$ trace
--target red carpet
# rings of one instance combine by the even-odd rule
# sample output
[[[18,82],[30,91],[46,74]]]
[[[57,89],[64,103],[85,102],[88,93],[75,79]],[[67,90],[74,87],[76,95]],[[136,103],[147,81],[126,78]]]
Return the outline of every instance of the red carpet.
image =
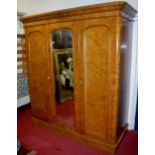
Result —
[[[17,130],[17,137],[20,141],[23,144],[32,150],[36,150],[37,154],[38,155],[110,155],[107,153],[105,153],[99,150],[97,150],[85,144],[81,143],[54,131],[50,131],[47,129],[42,128],[32,124],[30,118],[30,108],[28,107],[18,113],[17,122],[18,123]],[[125,137],[121,145],[118,150],[114,155],[138,155],[138,133],[135,131],[129,131]]]
[[[74,121],[74,117],[73,119],[74,114],[74,110],[73,105],[74,105],[74,101],[73,100],[68,102],[63,103],[59,104],[61,103],[57,103],[56,106],[57,119],[61,122],[65,123],[69,125],[72,125],[73,127]]]

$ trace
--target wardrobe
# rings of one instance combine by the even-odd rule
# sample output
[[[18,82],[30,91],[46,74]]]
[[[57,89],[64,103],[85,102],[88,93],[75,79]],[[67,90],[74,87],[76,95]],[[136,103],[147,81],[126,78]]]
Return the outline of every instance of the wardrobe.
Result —
[[[124,98],[125,82],[129,79],[126,75],[126,68],[124,56],[131,51],[131,38],[132,21],[137,12],[130,5],[125,2],[120,1],[86,6],[50,12],[36,15],[22,17],[21,20],[24,25],[26,40],[27,69],[28,73],[29,89],[32,113],[32,121],[36,124],[58,131],[75,139],[93,146],[99,149],[110,152],[114,152],[118,147],[126,132],[127,128],[127,120],[125,120],[125,110],[127,105],[125,103]],[[69,114],[69,103],[71,103],[72,118],[70,119],[70,123],[62,122],[57,113],[64,113]],[[61,109],[61,106],[65,106],[65,110]],[[57,110],[58,106],[61,110]]]

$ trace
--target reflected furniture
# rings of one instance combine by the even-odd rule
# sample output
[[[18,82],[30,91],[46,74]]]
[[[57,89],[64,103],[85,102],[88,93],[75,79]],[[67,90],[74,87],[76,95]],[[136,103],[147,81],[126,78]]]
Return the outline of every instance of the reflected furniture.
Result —
[[[32,121],[37,124],[53,129],[66,134],[80,141],[88,144],[105,151],[114,152],[119,145],[126,132],[127,128],[126,111],[127,105],[124,99],[125,82],[129,79],[125,74],[126,68],[123,57],[131,50],[131,38],[132,20],[137,12],[128,3],[120,1],[122,2],[115,2],[100,4],[68,9],[35,15],[21,18],[25,29],[26,43],[28,62],[28,72],[32,114]],[[74,125],[72,126],[59,122],[56,118],[55,80],[54,57],[54,51],[58,46],[62,46],[60,49],[64,48],[65,37],[60,41],[53,45],[51,34],[58,30],[70,30],[72,33],[72,47],[73,59],[74,73],[73,77],[74,95]]]
[[[55,84],[55,88],[56,102],[59,103],[63,103],[73,99],[73,59],[72,40],[72,34],[71,30],[67,29],[61,29],[51,32],[51,46],[52,44],[51,50],[54,56],[53,63],[54,61],[54,72]]]

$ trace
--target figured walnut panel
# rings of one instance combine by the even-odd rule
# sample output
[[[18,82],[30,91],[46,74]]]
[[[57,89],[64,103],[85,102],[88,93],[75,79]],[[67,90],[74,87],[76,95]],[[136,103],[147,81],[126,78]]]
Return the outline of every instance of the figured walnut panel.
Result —
[[[110,38],[110,32],[109,28],[103,25],[104,26],[94,26],[87,28],[84,32],[84,58],[85,66],[84,64],[85,70],[85,83],[84,87],[85,91],[85,127],[86,133],[97,136],[101,137],[105,137],[107,128],[107,116],[108,92],[107,87],[108,89],[108,57]]]

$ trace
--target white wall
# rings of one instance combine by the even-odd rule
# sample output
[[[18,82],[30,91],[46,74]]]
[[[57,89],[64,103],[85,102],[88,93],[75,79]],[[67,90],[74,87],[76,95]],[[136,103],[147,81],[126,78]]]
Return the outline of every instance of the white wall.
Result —
[[[17,0],[17,11],[19,12],[28,13],[28,6],[30,6],[30,2],[29,1],[31,0]]]
[[[29,14],[30,12],[28,10],[29,6],[32,6],[29,4],[31,4],[30,0],[17,0],[17,30],[17,34],[23,34],[24,32],[24,30],[23,30],[21,22],[19,21],[20,15],[18,13],[20,13]]]
[[[30,15],[33,14],[45,12],[49,12],[50,11],[63,9],[67,8],[71,8],[81,6],[89,5],[93,4],[109,2],[115,1],[117,0],[17,0],[18,5],[17,6],[18,11],[21,11],[26,13]],[[138,0],[125,0],[130,4],[136,9],[138,8]],[[124,0],[119,0],[122,1]]]
[[[132,49],[131,53],[132,51],[131,58],[131,72],[130,76],[129,93],[129,102],[128,115],[129,129],[133,129],[134,127],[135,122],[136,108],[137,99],[138,87],[138,17],[135,17],[133,24],[133,30],[132,34],[133,32],[132,43]]]
[[[22,17],[17,14],[17,34],[24,34],[24,30],[22,22],[20,21],[20,17]]]

